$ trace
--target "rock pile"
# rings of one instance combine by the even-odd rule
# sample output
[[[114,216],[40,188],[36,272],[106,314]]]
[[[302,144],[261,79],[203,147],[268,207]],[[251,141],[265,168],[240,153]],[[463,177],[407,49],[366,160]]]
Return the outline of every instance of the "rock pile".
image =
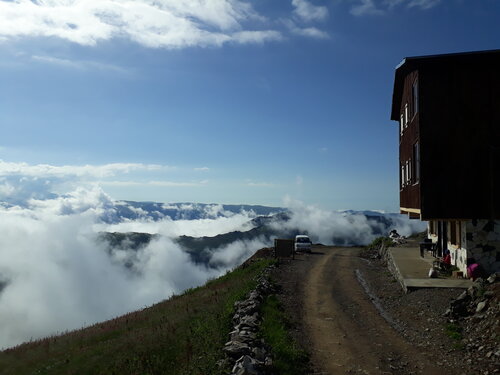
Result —
[[[459,324],[462,329],[462,336],[461,343],[465,352],[465,360],[468,365],[481,365],[482,368],[489,368],[490,369],[482,372],[484,374],[495,374],[500,368],[500,276],[493,274],[487,279],[477,279],[474,283],[468,290],[463,292],[459,297],[451,302],[450,307],[444,314],[450,318],[449,322]]]
[[[227,366],[232,368],[231,375],[262,375],[266,374],[272,365],[272,359],[268,350],[263,340],[258,337],[258,332],[261,321],[259,313],[260,307],[265,297],[275,291],[273,286],[269,280],[269,274],[274,266],[270,266],[264,270],[257,280],[258,284],[256,288],[250,292],[246,299],[235,303],[235,313],[232,320],[233,324],[233,330],[229,333],[230,339],[223,348],[226,358],[223,362]]]
[[[466,290],[450,303],[450,308],[446,311],[445,315],[458,319],[464,317],[470,317],[473,315],[486,313],[495,295],[494,288],[489,286],[500,280],[494,273],[486,280],[479,278],[473,283],[473,285]]]

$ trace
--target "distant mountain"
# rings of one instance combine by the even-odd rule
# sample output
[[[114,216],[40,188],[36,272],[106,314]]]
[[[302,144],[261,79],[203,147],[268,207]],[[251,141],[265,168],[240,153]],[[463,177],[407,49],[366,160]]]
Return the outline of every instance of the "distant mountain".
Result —
[[[192,261],[198,264],[216,267],[216,264],[209,264],[213,254],[223,247],[231,244],[237,241],[248,241],[260,239],[262,242],[272,244],[274,238],[292,238],[299,234],[299,230],[286,231],[272,228],[271,223],[278,224],[289,220],[288,214],[283,211],[271,216],[259,216],[249,221],[253,228],[247,231],[234,231],[210,237],[206,236],[200,237],[195,237],[182,235],[173,240],[190,255]],[[130,232],[126,233],[113,232],[100,232],[97,240],[108,243],[107,250],[109,254],[118,251],[122,251],[122,255],[119,258],[123,260],[123,264],[128,268],[132,267],[133,263],[134,253],[147,246],[150,242],[160,236],[156,234]],[[234,211],[241,207],[261,207],[261,212],[269,213],[271,208],[260,206],[232,206]]]
[[[293,238],[298,234],[311,234],[301,228],[296,228],[289,224],[291,214],[287,212],[279,212],[273,215],[265,216],[257,216],[249,221],[252,229],[245,231],[234,231],[210,237],[195,237],[183,235],[173,239],[181,248],[189,254],[193,262],[210,267],[217,267],[217,264],[211,261],[214,254],[225,247],[238,241],[247,242],[245,241],[259,240],[272,246],[274,238]],[[120,258],[127,267],[132,267],[134,260],[134,253],[144,247],[152,240],[160,236],[144,233],[100,233],[99,239],[108,243],[108,249],[110,253],[116,251],[125,251]],[[401,214],[388,214],[366,211],[350,211],[344,213],[350,221],[354,222],[355,217],[364,216],[370,228],[373,237],[385,235],[397,225],[397,219],[401,220]],[[331,241],[324,245],[340,245],[345,246],[364,245],[351,238],[337,237],[332,233]],[[254,206],[237,206],[233,209],[241,207],[256,207]],[[182,212],[181,207],[178,213]],[[263,210],[267,213],[271,211]]]
[[[380,212],[382,211],[364,210],[360,211],[354,210],[342,210],[341,212],[348,214],[362,214],[366,216],[379,216],[394,215],[390,213]]]
[[[221,217],[225,217],[244,212],[249,212],[256,216],[266,216],[278,213],[286,210],[278,207],[270,207],[258,205],[230,205],[214,204],[192,203],[168,203],[124,201],[116,201],[113,206],[107,208],[101,219],[107,223],[117,223],[126,220],[150,220],[157,221],[168,217],[172,220],[186,220],[213,219]]]
[[[159,237],[159,235],[155,234],[131,232],[126,233],[114,232],[113,233],[107,232],[101,232],[98,237],[100,241],[104,241],[107,242],[110,248],[116,248],[120,247],[125,249],[138,250],[146,246],[151,240]]]

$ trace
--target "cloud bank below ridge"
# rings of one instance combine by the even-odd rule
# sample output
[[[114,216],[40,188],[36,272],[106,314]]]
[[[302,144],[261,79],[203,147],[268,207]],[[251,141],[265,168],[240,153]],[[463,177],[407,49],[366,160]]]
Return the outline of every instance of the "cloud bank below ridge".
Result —
[[[124,174],[130,168],[146,169],[150,167],[135,164],[92,168],[75,169],[0,164],[0,225],[2,232],[0,238],[0,349],[19,344],[27,340],[34,339],[108,319],[155,303],[191,287],[197,286],[235,267],[259,249],[270,245],[271,238],[260,235],[244,240],[235,240],[208,251],[208,262],[197,264],[176,240],[183,235],[195,237],[213,236],[236,231],[247,231],[255,227],[251,220],[256,217],[256,212],[222,205],[134,203],[114,200],[97,185],[81,183],[90,176]],[[389,225],[405,235],[424,229],[423,224],[395,214],[379,222],[360,213],[329,211],[288,199],[285,203],[288,219],[274,222],[273,229],[286,233],[297,231],[307,232],[315,242],[340,245],[366,244],[385,231]],[[139,232],[157,234],[148,244],[133,252],[125,246],[110,252],[107,244],[97,240],[100,232]],[[134,260],[131,269],[123,266],[129,258]]]

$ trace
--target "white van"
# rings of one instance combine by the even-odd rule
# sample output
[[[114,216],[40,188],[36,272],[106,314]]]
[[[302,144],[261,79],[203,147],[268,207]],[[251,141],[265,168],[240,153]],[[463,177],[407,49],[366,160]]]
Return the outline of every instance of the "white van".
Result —
[[[310,253],[312,245],[311,241],[307,235],[298,235],[295,237],[295,241],[294,248],[295,252],[302,251],[304,251]]]

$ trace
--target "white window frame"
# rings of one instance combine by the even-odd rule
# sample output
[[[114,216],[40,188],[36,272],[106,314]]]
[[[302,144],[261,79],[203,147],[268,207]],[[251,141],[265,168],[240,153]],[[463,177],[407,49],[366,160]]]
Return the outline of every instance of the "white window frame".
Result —
[[[419,182],[420,178],[420,146],[418,140],[413,146],[414,160],[415,172],[414,170],[415,176],[415,180],[414,182],[415,184]]]
[[[418,80],[415,80],[412,85],[412,97],[413,113],[413,117],[419,111],[418,94]]]
[[[408,162],[408,184],[411,184],[412,182],[412,176],[413,178],[412,174],[413,172],[412,163],[412,159],[409,159]]]
[[[408,125],[409,119],[408,107],[408,103],[405,103],[405,107],[404,111],[405,115],[405,127],[409,126]]]
[[[407,159],[406,164],[406,181],[405,179],[406,184],[409,184],[409,162]]]
[[[401,189],[403,189],[405,185],[405,167],[404,165],[405,164],[401,165],[401,179],[400,177],[401,183]]]

